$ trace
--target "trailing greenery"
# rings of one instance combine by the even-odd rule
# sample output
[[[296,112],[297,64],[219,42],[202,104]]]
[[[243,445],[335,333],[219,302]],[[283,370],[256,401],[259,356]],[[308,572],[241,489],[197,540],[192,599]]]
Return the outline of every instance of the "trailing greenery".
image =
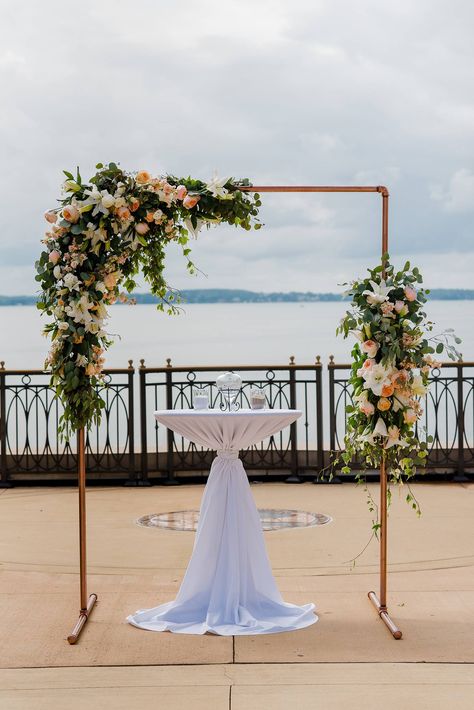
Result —
[[[194,274],[195,268],[190,258],[189,237],[197,235],[201,227],[225,223],[248,230],[262,226],[258,220],[259,195],[238,189],[250,185],[249,180],[220,179],[216,176],[207,183],[190,177],[180,178],[171,175],[155,177],[143,170],[136,173],[125,172],[115,163],[96,165],[97,172],[85,183],[78,169],[75,175],[67,171],[59,206],[45,213],[49,228],[43,240],[44,248],[36,264],[38,281],[42,291],[37,307],[51,318],[44,331],[53,341],[46,363],[52,374],[52,384],[64,407],[60,430],[66,437],[74,430],[99,421],[104,404],[99,392],[105,352],[112,342],[105,329],[107,306],[118,300],[126,301],[135,288],[137,273],[142,273],[156,298],[158,308],[171,314],[176,313],[180,295],[170,289],[164,277],[166,250],[170,240],[180,245],[189,272]]]
[[[352,460],[359,460],[357,478],[364,481],[364,470],[377,468],[385,461],[390,483],[402,483],[412,478],[417,467],[425,463],[429,441],[424,435],[419,421],[423,412],[422,401],[427,392],[430,369],[441,365],[433,357],[445,351],[450,359],[459,359],[460,355],[452,343],[462,342],[449,331],[433,336],[434,324],[428,320],[424,308],[428,292],[421,287],[422,277],[417,267],[412,267],[408,261],[401,270],[395,270],[387,254],[379,265],[369,271],[368,277],[351,283],[347,293],[351,300],[351,305],[336,332],[344,337],[355,336],[356,342],[352,350],[353,361],[349,381],[352,391],[352,404],[346,408],[348,414],[342,472],[350,473]],[[409,489],[405,499],[419,513],[419,505]],[[374,532],[379,528],[379,520],[373,520]],[[371,510],[377,509],[369,496]]]

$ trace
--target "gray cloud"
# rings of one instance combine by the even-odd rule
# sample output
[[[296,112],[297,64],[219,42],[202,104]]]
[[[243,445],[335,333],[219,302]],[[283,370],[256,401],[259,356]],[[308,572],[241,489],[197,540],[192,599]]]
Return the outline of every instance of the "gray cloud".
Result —
[[[20,3],[1,2],[0,85],[4,105],[0,118],[1,149],[0,292],[34,292],[33,265],[44,228],[42,214],[57,198],[63,169],[80,164],[84,175],[90,174],[96,161],[119,160],[124,167],[209,177],[215,168],[221,175],[248,176],[256,183],[293,184],[387,183],[391,192],[391,252],[401,258],[409,254],[420,264],[432,286],[470,286],[474,251],[472,235],[474,106],[472,86],[474,8],[470,2],[401,1],[395,5],[368,0],[331,2],[327,0],[240,0],[167,3],[154,0],[84,0],[77,11],[65,12],[64,2],[24,0]],[[205,233],[195,245],[195,259],[209,278],[192,281],[182,274],[180,258],[171,248],[168,272],[176,286],[237,286],[253,288],[331,290],[378,257],[380,198],[375,195],[353,196],[280,195],[264,197],[265,230],[250,235],[221,229]]]

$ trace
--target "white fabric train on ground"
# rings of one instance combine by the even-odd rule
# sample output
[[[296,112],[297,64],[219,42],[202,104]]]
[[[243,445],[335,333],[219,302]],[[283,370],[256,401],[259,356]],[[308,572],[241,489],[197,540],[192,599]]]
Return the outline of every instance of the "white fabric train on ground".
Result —
[[[257,443],[292,423],[302,414],[296,410],[240,410],[236,412],[222,412],[214,410],[173,410],[154,413],[158,421],[196,444],[216,450],[218,454],[214,460],[203,496],[193,552],[179,591],[175,600],[150,609],[140,610],[126,618],[133,625],[146,630],[193,634],[246,635],[281,632],[305,628],[318,620],[312,603],[300,606],[284,602],[274,580],[266,550],[259,516],[242,462],[238,457],[238,451]]]

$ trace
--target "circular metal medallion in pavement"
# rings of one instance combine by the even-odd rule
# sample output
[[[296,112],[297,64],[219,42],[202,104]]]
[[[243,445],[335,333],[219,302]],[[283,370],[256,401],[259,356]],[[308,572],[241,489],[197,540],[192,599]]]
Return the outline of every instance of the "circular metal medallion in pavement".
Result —
[[[326,514],[287,509],[258,509],[263,531],[279,530],[285,528],[298,528],[319,526],[332,522],[332,518]],[[199,510],[184,510],[182,511],[166,512],[146,515],[141,517],[136,521],[139,526],[152,527],[180,531],[196,531],[199,518]]]

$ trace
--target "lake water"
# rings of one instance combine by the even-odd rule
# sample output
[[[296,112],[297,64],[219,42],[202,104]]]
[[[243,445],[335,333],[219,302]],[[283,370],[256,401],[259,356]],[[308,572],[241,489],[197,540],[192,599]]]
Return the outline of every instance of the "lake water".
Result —
[[[335,329],[345,310],[345,303],[325,303],[201,304],[188,305],[181,315],[172,317],[159,313],[153,305],[113,306],[107,331],[120,335],[107,355],[107,366],[112,367],[126,367],[129,359],[133,359],[136,366],[143,357],[149,367],[166,365],[166,358],[171,358],[174,365],[193,365],[286,364],[290,356],[294,355],[298,364],[314,363],[315,356],[320,355],[324,364],[332,353],[338,362],[348,362],[352,342],[335,337]],[[0,307],[0,358],[8,369],[41,369],[49,346],[48,341],[40,334],[45,321],[35,307],[26,306]],[[474,301],[434,301],[428,304],[427,313],[437,324],[435,333],[451,326],[464,341],[460,348],[466,361],[474,361]]]

